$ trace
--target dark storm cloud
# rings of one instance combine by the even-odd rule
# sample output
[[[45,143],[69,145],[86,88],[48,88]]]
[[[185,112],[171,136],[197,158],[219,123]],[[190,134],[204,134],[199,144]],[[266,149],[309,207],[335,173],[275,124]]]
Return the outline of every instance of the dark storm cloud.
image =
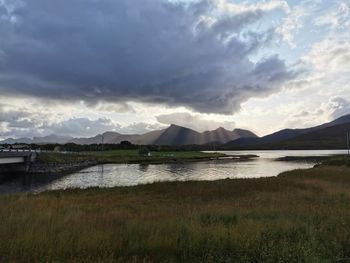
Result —
[[[269,12],[258,8],[231,14],[220,9],[213,1],[201,1],[190,4],[169,3],[164,0],[86,0],[56,1],[38,0],[24,1],[14,0],[0,2],[0,93],[4,94],[73,100],[83,100],[93,104],[101,100],[106,101],[122,102],[128,100],[186,106],[201,112],[229,113],[238,109],[241,103],[252,97],[265,96],[279,90],[284,83],[294,76],[278,56],[273,56],[253,63],[249,58],[261,48],[267,45],[273,36],[274,30],[255,32],[250,27],[260,21]]]

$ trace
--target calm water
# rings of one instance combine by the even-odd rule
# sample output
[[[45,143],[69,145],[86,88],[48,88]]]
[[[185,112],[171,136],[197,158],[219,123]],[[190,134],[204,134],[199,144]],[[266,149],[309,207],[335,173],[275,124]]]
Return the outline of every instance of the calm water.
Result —
[[[48,190],[75,188],[102,187],[127,186],[163,181],[209,180],[215,180],[229,178],[251,178],[277,176],[280,172],[296,169],[304,169],[313,167],[316,164],[312,162],[293,162],[275,161],[276,158],[287,156],[318,156],[338,154],[346,154],[345,150],[328,150],[324,151],[227,151],[222,153],[233,154],[254,154],[261,157],[247,161],[241,161],[223,160],[181,164],[144,165],[132,164],[112,164],[95,166],[67,176],[59,178],[50,182],[41,178],[33,178],[32,183],[30,187],[23,188],[20,180],[3,183],[0,187],[0,193],[25,191],[38,192]]]

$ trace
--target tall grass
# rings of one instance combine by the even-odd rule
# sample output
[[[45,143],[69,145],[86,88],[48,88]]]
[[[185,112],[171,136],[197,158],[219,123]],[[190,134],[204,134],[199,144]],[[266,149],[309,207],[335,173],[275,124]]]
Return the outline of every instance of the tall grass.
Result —
[[[71,153],[64,154],[60,153],[41,153],[38,157],[38,161],[44,163],[57,163],[55,164],[74,163],[88,161],[92,161],[100,163],[123,163],[136,162],[140,163],[155,162],[176,162],[206,159],[226,156],[225,154],[215,153],[208,153],[193,151],[165,152],[152,152],[152,156],[141,156],[138,152],[138,150],[109,150],[111,151],[91,152],[83,152],[71,154]]]
[[[241,180],[224,180],[213,182],[187,182],[157,183],[143,186],[107,189],[74,190],[50,192],[37,195],[0,196],[0,262],[208,262],[349,262],[350,252],[350,168],[342,167],[319,167],[311,170],[287,172],[276,178],[268,178]]]

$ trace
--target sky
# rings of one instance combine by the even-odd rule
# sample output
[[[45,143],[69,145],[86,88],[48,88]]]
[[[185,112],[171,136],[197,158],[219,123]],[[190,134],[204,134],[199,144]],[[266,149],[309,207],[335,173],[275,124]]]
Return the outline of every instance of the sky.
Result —
[[[175,124],[202,131],[223,127],[229,129],[242,128],[250,130],[261,136],[285,128],[302,128],[320,124],[350,113],[350,0],[263,0],[71,0],[58,1],[36,0],[0,0],[0,139],[42,136],[52,134],[77,137],[88,137],[107,131],[113,131],[130,134],[143,133]]]

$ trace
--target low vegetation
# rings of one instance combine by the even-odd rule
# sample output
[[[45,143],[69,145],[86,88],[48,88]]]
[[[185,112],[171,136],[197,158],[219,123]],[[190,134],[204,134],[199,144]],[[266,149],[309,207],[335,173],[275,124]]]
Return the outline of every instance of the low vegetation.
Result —
[[[350,155],[348,156],[340,156],[328,159],[329,160],[324,161],[324,163],[325,165],[346,166],[350,167]]]
[[[190,161],[207,160],[211,158],[225,157],[227,155],[219,153],[208,153],[192,151],[184,151],[162,152],[151,152],[151,156],[147,156],[147,154],[142,154],[138,149],[134,149],[130,150],[117,150],[88,152],[72,153],[62,154],[64,153],[43,153],[39,154],[38,161],[45,163],[70,163],[88,161],[94,161],[98,163],[160,163],[183,162]]]
[[[143,186],[49,192],[36,195],[0,196],[0,262],[110,262],[350,262],[350,167],[329,165],[306,170],[298,170],[285,173],[275,178],[224,180],[212,182],[185,182],[157,183]]]

